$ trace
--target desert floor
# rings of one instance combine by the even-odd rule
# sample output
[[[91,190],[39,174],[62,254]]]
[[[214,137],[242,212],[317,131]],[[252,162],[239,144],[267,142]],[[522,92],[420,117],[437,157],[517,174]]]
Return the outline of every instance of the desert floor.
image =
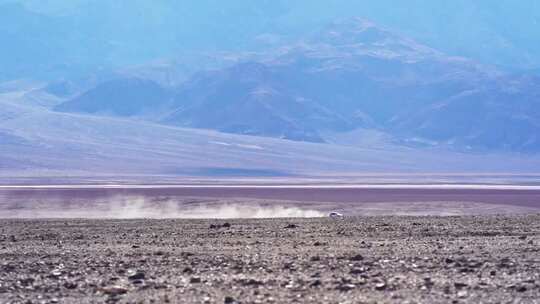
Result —
[[[523,215],[439,216],[380,216],[348,217],[340,221],[327,218],[263,219],[229,219],[81,220],[0,220],[0,303],[101,303],[108,302],[131,303],[540,303],[540,214]]]

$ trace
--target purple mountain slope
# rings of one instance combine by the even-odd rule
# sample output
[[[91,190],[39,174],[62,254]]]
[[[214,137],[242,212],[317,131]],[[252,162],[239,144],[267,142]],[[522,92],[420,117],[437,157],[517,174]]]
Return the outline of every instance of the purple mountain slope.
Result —
[[[335,23],[295,44],[260,54],[255,61],[249,61],[224,69],[200,73],[176,89],[172,97],[164,95],[150,102],[159,106],[160,110],[152,119],[165,124],[219,130],[224,132],[257,135],[316,142],[324,141],[322,134],[348,131],[360,128],[377,129],[394,137],[396,141],[426,143],[433,145],[449,145],[459,149],[487,149],[517,151],[539,151],[540,141],[536,136],[540,122],[538,90],[540,79],[533,76],[508,74],[463,58],[451,57],[365,20],[353,19]],[[110,102],[125,103],[127,98],[109,98]],[[86,112],[79,106],[68,108],[72,112]],[[105,112],[98,109],[103,106],[98,102],[94,113]],[[97,88],[101,94],[108,95],[105,91]],[[62,104],[58,110],[66,110]]]
[[[149,80],[133,78],[121,78],[101,83],[96,87],[54,108],[62,112],[73,112],[110,115],[115,116],[132,116],[147,115],[150,113],[154,113],[168,102],[172,95],[168,90]]]

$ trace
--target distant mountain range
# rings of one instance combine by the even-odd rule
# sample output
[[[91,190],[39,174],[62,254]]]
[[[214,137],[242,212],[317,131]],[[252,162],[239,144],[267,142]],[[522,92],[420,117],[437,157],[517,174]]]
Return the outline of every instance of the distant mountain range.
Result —
[[[375,129],[388,134],[396,143],[450,147],[462,150],[540,152],[540,77],[533,74],[511,74],[464,58],[452,57],[362,19],[351,19],[335,23],[321,31],[290,45],[264,52],[250,59],[227,68],[199,73],[181,85],[174,88],[164,88],[148,80],[118,79],[102,83],[86,92],[55,107],[56,111],[125,117],[136,117],[167,125],[218,130],[223,132],[283,138],[300,141],[323,142],[328,140],[327,134],[349,131],[360,128]]]
[[[179,0],[92,0],[0,0],[0,182],[12,183],[30,177],[69,179],[75,176],[95,176],[90,181],[143,175],[153,182],[156,176],[179,177],[223,176],[299,178],[321,176],[331,179],[366,175],[368,182],[378,182],[380,177],[396,173],[426,181],[429,174],[476,175],[489,176],[488,182],[507,182],[506,177],[493,177],[495,173],[512,174],[513,181],[523,174],[540,172],[540,45],[536,41],[540,10],[536,0],[511,1],[471,0],[440,1],[420,0],[399,2],[392,0],[366,1],[334,0],[331,7],[326,0],[195,1]],[[361,15],[375,21],[349,17]]]

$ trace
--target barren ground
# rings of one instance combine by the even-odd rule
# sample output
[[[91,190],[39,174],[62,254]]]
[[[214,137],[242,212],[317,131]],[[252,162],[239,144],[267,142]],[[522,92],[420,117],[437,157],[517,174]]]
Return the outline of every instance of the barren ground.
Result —
[[[342,220],[320,219],[215,220],[0,220],[0,303],[248,303],[540,303],[540,215],[485,215],[452,217],[400,217],[394,216],[352,217]]]

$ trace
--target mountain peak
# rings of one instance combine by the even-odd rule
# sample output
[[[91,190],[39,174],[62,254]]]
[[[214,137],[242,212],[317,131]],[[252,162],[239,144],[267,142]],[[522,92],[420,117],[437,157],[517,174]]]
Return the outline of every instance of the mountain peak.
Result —
[[[335,21],[323,30],[317,38],[317,40],[334,45],[365,44],[371,44],[383,41],[396,36],[393,33],[377,26],[376,24],[366,19],[360,18],[353,18],[349,19],[346,19]]]
[[[402,35],[398,32],[382,27],[367,19],[357,17],[353,18],[343,19],[333,22],[315,35],[309,38],[304,44],[308,45],[313,49],[320,51],[325,50],[326,54],[329,50],[339,50],[338,54],[342,57],[345,53],[349,56],[367,55],[373,57],[396,58],[401,58],[406,61],[414,60],[431,56],[437,56],[441,55],[439,52],[430,48]]]
[[[377,24],[370,20],[365,18],[359,17],[353,17],[351,18],[341,19],[337,20],[330,24],[329,28],[330,27],[334,26],[335,27],[346,27],[348,28],[359,32],[374,28],[378,29],[382,29],[381,28],[377,26]]]

